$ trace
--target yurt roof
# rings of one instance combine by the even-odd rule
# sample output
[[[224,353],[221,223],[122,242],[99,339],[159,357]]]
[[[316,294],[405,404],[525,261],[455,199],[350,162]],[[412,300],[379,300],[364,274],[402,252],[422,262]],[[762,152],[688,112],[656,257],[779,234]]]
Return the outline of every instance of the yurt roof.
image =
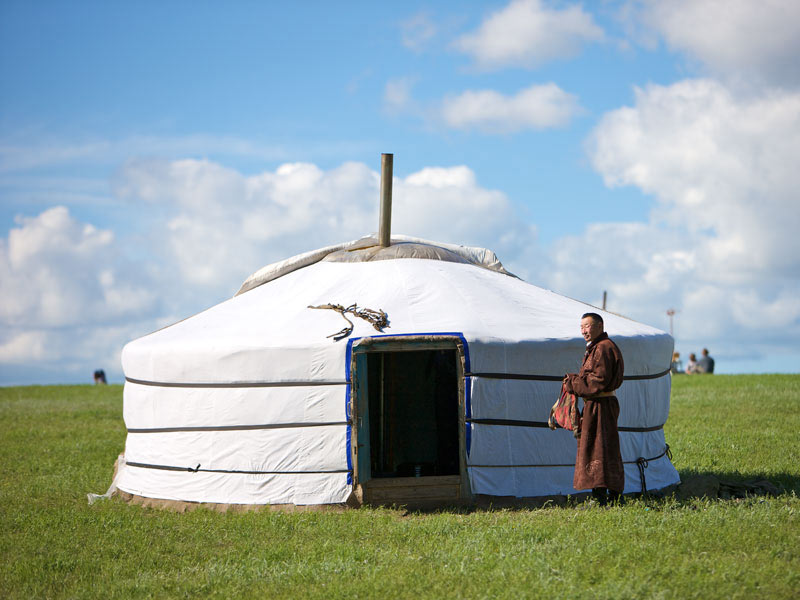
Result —
[[[646,375],[668,368],[673,345],[671,337],[659,330],[526,283],[507,272],[492,251],[438,243],[395,235],[387,248],[376,247],[374,238],[365,238],[299,255],[263,268],[247,279],[236,296],[199,314],[128,344],[123,351],[123,365],[128,378],[156,381],[204,382],[227,381],[300,381],[341,379],[344,369],[344,347],[348,341],[329,338],[346,324],[337,312],[308,308],[325,304],[352,305],[386,312],[389,324],[381,333],[367,322],[351,317],[354,327],[349,339],[380,335],[455,333],[484,350],[473,353],[473,369],[494,372],[556,374],[575,369],[583,342],[577,326],[581,315],[589,310],[602,313],[608,333],[620,346],[626,359],[626,373]]]

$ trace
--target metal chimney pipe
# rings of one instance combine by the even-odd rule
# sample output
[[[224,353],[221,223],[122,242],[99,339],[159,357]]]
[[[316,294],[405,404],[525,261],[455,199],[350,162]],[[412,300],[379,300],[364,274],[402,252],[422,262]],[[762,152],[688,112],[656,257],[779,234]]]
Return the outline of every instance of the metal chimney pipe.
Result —
[[[393,154],[389,154],[383,153],[381,157],[381,179],[379,230],[378,239],[380,247],[389,247],[391,244],[391,218],[392,196],[393,160]]]

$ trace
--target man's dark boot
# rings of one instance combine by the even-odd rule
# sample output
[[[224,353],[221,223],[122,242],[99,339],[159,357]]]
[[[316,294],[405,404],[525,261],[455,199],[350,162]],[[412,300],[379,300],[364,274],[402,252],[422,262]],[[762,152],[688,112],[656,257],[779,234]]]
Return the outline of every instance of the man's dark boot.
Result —
[[[600,506],[606,506],[608,502],[607,488],[601,487],[591,489],[593,498],[597,501]]]
[[[624,503],[624,499],[621,493],[613,490],[608,490],[608,503],[615,506],[622,506]]]

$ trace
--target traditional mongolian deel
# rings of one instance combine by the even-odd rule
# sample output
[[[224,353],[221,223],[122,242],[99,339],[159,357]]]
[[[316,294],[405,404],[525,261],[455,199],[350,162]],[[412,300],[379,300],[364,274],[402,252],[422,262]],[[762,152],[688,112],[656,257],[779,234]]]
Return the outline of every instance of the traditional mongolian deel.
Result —
[[[547,429],[548,414],[565,372],[577,372],[585,341],[576,335],[576,323],[589,306],[527,283],[506,272],[492,251],[393,236],[391,246],[383,248],[372,237],[310,252],[264,268],[248,279],[235,297],[190,318],[129,343],[121,355],[125,374],[124,407],[127,440],[116,483],[118,489],[141,497],[196,502],[248,504],[332,504],[345,502],[359,487],[390,480],[455,482],[456,496],[462,500],[481,495],[523,497],[576,493],[572,486],[577,442],[569,431]],[[604,311],[605,328],[625,355],[625,379],[617,391],[625,492],[642,489],[636,460],[647,459],[647,488],[658,489],[680,481],[665,451],[663,426],[668,417],[673,339],[664,332]],[[342,314],[308,307],[356,305],[385,315],[387,325],[381,334],[368,319],[354,318],[349,336],[337,340],[327,337],[342,327]]]
[[[575,472],[573,486],[577,489],[582,489],[603,487],[621,493],[624,488],[624,469],[621,459],[617,422],[620,412],[619,402],[614,394],[624,381],[624,361],[620,350],[604,331],[599,337],[591,342],[584,355],[579,373],[566,376],[565,385],[567,391],[585,398],[582,423],[582,435],[578,442]]]

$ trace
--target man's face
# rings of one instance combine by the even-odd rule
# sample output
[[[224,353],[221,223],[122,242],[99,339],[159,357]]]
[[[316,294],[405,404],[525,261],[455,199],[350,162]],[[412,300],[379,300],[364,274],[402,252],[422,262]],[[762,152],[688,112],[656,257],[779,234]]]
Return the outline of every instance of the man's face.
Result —
[[[590,317],[586,317],[581,320],[581,334],[587,342],[590,342],[597,338],[603,331],[603,326]]]

